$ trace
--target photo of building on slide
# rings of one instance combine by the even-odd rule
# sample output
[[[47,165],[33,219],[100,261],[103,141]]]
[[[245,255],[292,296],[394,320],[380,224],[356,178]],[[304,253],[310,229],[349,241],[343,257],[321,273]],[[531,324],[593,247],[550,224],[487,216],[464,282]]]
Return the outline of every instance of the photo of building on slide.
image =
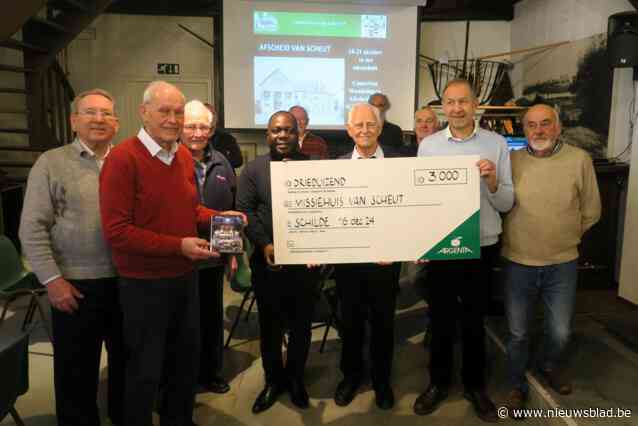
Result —
[[[344,125],[345,62],[343,58],[271,57],[258,56],[254,58],[254,91],[255,125],[265,125],[272,114],[280,110],[285,110],[295,105],[302,105],[308,112],[314,126]]]

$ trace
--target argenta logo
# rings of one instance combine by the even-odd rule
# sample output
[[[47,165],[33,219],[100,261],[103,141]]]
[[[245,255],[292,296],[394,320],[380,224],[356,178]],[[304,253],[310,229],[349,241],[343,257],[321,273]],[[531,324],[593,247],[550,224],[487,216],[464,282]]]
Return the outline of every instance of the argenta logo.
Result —
[[[439,250],[436,254],[451,255],[467,254],[471,254],[474,252],[470,248],[462,246],[462,236],[457,236],[450,240],[450,247],[444,247]]]

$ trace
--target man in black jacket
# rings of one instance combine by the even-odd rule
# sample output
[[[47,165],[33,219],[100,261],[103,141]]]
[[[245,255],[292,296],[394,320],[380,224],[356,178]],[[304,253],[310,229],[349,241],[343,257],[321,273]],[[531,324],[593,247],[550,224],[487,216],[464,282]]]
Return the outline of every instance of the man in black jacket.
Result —
[[[299,152],[297,123],[293,115],[285,111],[273,113],[269,121],[266,137],[270,152],[257,158],[246,166],[239,179],[237,198],[237,208],[248,216],[247,235],[255,249],[250,260],[253,283],[257,300],[260,328],[260,344],[266,385],[254,403],[252,410],[255,414],[270,408],[285,389],[289,391],[292,402],[299,408],[307,408],[309,404],[308,395],[304,385],[303,376],[311,339],[311,325],[316,287],[318,280],[318,271],[302,265],[277,266],[273,242],[273,232],[270,175],[270,161],[281,161],[308,160],[307,156]],[[287,329],[289,333],[287,360],[284,367],[282,353],[282,337]]]
[[[370,350],[372,386],[375,392],[375,402],[380,409],[391,409],[395,403],[390,381],[394,342],[394,322],[397,286],[401,263],[382,262],[382,258],[379,263],[340,264],[336,266],[336,281],[338,295],[340,299],[342,320],[341,325],[342,349],[340,367],[344,377],[335,391],[334,399],[337,405],[346,406],[353,400],[362,380],[363,372],[363,351],[365,332],[365,319],[369,318],[371,334]],[[356,144],[353,151],[340,158],[357,160],[364,159],[375,159],[379,161],[387,157],[399,157],[388,147],[381,147],[378,140],[382,123],[379,111],[376,107],[364,103],[354,105],[348,116],[347,131]]]

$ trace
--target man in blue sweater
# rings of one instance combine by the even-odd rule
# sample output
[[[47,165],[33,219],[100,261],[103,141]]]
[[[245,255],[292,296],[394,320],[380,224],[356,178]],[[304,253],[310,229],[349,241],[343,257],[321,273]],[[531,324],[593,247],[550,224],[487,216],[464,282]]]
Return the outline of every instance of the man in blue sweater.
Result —
[[[477,165],[481,177],[480,188],[480,230],[481,258],[469,260],[435,261],[428,263],[429,279],[431,283],[431,328],[432,336],[430,370],[430,386],[417,399],[414,405],[415,413],[421,415],[433,413],[447,396],[452,377],[454,336],[456,329],[456,322],[459,318],[462,326],[463,360],[462,378],[465,390],[465,397],[472,403],[479,418],[488,422],[498,421],[495,407],[486,392],[485,373],[485,345],[484,318],[488,302],[492,265],[498,254],[497,245],[502,228],[500,214],[508,211],[513,207],[514,198],[509,153],[504,138],[495,133],[479,128],[474,119],[475,112],[478,102],[469,81],[459,79],[450,81],[443,92],[443,110],[449,124],[447,128],[428,137],[419,145],[418,156],[480,155]]]

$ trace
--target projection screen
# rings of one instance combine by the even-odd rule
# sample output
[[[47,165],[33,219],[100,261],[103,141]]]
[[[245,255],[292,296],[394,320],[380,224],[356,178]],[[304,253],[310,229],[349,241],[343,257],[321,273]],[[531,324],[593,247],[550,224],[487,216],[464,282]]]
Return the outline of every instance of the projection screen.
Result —
[[[270,115],[277,110],[284,110],[294,105],[301,105],[307,109],[314,129],[343,129],[351,105],[367,101],[370,94],[377,92],[386,93],[392,105],[386,118],[405,129],[412,129],[416,92],[416,63],[418,15],[416,6],[387,6],[306,2],[223,0],[223,64],[225,127],[232,129],[254,129],[265,128]]]

